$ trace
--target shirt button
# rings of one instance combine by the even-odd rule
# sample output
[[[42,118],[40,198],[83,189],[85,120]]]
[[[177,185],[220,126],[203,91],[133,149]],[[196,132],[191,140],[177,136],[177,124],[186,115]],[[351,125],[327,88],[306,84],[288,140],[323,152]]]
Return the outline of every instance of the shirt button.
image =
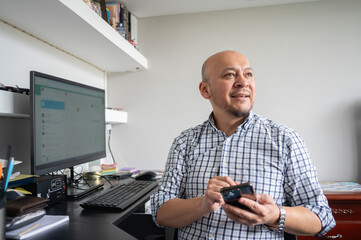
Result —
[[[211,239],[213,239],[214,238],[214,234],[213,233],[209,233],[208,237]]]
[[[223,162],[222,164],[225,168],[226,167],[228,166],[227,162]]]
[[[232,140],[229,138],[227,138],[226,141],[229,142]]]

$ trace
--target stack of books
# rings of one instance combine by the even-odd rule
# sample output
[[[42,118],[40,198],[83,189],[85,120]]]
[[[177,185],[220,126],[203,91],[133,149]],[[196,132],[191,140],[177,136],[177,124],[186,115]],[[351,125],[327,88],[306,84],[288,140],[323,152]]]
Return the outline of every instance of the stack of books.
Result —
[[[118,1],[110,2],[103,3],[104,0],[83,0],[88,6],[106,21],[122,36],[127,40],[135,47],[137,48],[138,42],[138,37],[137,30],[138,20],[135,15],[129,12],[124,4]]]

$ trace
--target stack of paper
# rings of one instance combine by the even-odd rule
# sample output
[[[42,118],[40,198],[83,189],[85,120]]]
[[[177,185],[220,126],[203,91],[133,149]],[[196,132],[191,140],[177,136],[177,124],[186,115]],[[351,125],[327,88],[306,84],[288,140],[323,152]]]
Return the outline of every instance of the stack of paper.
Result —
[[[116,166],[117,164],[115,163],[113,164],[103,164],[101,165],[102,171],[102,175],[107,175],[116,174]]]

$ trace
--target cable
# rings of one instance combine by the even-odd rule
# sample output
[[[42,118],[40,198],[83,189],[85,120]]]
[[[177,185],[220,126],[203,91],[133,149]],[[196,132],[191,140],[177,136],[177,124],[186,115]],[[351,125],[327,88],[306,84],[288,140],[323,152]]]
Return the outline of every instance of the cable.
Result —
[[[115,162],[116,164],[115,158],[112,152],[110,143],[111,139],[111,126],[108,130],[108,136],[109,134],[108,141],[108,148],[112,158],[114,164]],[[128,167],[128,165],[124,159],[123,159],[119,153],[118,151],[117,154],[120,158],[120,160],[124,163],[125,167]]]
[[[107,179],[107,176],[102,175],[95,173],[90,173],[92,172],[88,173],[90,175],[97,176],[101,178],[101,179],[105,179],[110,185],[114,185],[108,180],[110,179]]]
[[[110,145],[111,135],[111,127],[108,131],[108,136],[109,134],[108,141],[108,148],[110,152],[113,162],[114,163],[116,163],[115,159],[112,152]]]

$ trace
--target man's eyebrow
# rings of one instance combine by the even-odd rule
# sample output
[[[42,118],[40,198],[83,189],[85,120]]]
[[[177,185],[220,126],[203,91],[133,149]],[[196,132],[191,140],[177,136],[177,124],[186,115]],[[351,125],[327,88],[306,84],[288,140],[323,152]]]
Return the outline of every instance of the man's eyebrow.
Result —
[[[229,71],[230,70],[234,71],[238,70],[234,67],[228,67],[222,70],[224,71],[221,72]]]
[[[228,67],[222,70],[224,71],[221,72],[229,71],[230,70],[235,71],[239,69],[235,67]],[[250,70],[253,71],[253,68],[251,67],[244,67],[246,68],[242,68],[242,71]]]

